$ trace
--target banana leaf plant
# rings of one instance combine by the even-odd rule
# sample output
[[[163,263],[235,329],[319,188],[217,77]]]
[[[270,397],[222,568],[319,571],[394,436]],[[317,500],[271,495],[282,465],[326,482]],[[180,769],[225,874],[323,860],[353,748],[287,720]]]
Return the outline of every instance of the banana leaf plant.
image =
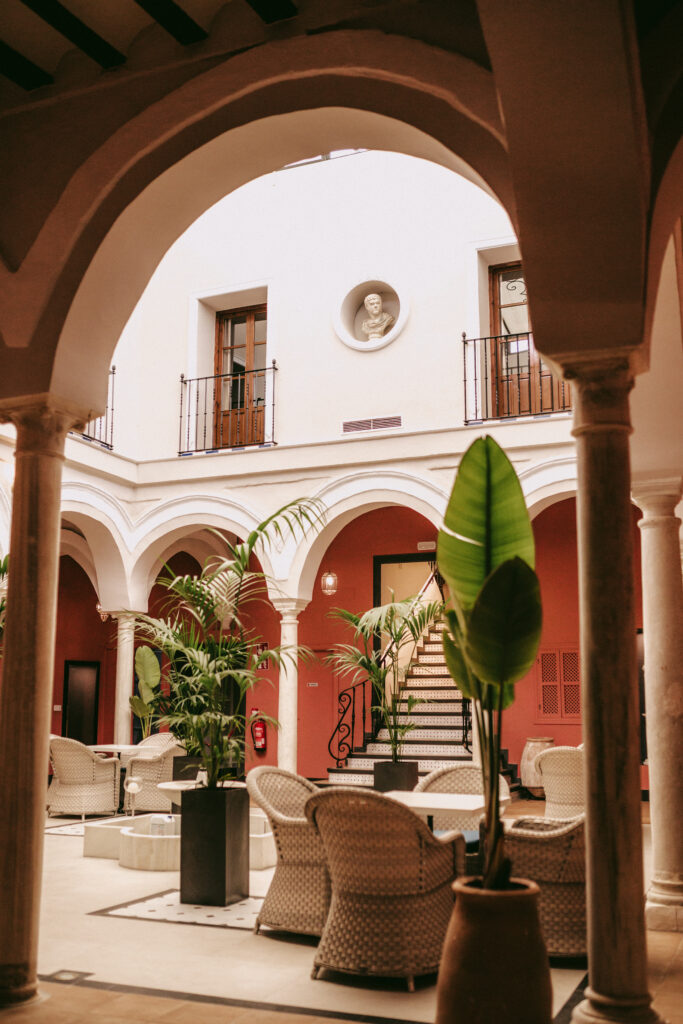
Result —
[[[502,890],[509,884],[510,864],[504,853],[504,834],[500,817],[499,782],[502,713],[514,700],[514,684],[528,672],[535,660],[541,636],[542,614],[539,583],[534,568],[534,538],[522,489],[511,462],[492,437],[477,439],[462,457],[437,543],[437,565],[451,592],[446,612],[443,645],[448,669],[464,696],[473,700],[474,719],[478,737],[485,799],[485,835],[483,888]]]
[[[136,615],[136,632],[166,657],[159,689],[154,691],[152,706],[161,724],[166,724],[189,754],[200,757],[208,788],[215,788],[222,780],[242,774],[247,731],[252,719],[245,714],[247,692],[262,678],[259,673],[269,660],[277,666],[307,654],[304,648],[269,648],[247,623],[246,612],[253,603],[267,600],[267,578],[263,572],[252,569],[253,556],[258,546],[266,547],[274,538],[284,539],[288,532],[295,536],[320,525],[323,515],[320,504],[312,500],[292,501],[258,525],[242,543],[232,544],[220,533],[228,553],[225,558],[211,558],[198,575],[167,576],[159,580],[169,594],[164,618]],[[276,722],[259,713],[259,717],[276,726]]]
[[[353,627],[355,644],[339,644],[326,661],[342,676],[357,682],[365,678],[370,682],[375,703],[372,709],[379,714],[388,734],[392,762],[400,761],[405,738],[416,724],[409,719],[410,711],[423,700],[410,695],[403,705],[401,694],[404,673],[401,664],[406,647],[413,645],[407,662],[412,661],[418,643],[427,626],[442,615],[443,606],[441,602],[422,603],[412,598],[372,608],[360,616],[344,609],[334,609],[330,614]],[[374,646],[376,637],[383,634],[389,638],[384,654]]]
[[[160,692],[161,670],[159,661],[153,650],[146,646],[140,646],[135,653],[135,669],[138,680],[138,694],[129,698],[131,709],[139,720],[141,725],[143,740],[149,737],[155,713],[155,708]]]

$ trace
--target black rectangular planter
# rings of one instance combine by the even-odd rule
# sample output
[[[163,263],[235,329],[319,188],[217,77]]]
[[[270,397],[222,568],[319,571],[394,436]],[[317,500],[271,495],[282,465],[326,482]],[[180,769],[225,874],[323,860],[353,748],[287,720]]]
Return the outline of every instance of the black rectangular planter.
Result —
[[[204,905],[224,906],[249,896],[249,798],[245,787],[220,787],[216,789],[199,788],[185,791],[182,796],[180,875],[180,902]]]
[[[418,781],[418,761],[403,761],[395,762],[388,760],[382,760],[374,762],[373,771],[373,783],[374,789],[380,792],[387,792],[393,790],[413,790]]]

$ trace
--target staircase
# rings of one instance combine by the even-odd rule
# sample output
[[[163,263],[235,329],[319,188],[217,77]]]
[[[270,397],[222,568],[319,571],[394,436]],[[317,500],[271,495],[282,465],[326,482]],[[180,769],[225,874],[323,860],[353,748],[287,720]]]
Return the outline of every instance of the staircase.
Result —
[[[434,623],[418,647],[415,658],[409,667],[401,699],[405,706],[410,695],[420,698],[425,702],[415,706],[410,715],[402,715],[401,721],[414,721],[415,727],[407,734],[403,747],[402,760],[418,760],[418,776],[424,776],[435,769],[456,763],[472,761],[471,734],[468,724],[466,737],[464,713],[469,724],[469,709],[465,700],[447,671],[442,648],[443,623]],[[346,758],[345,766],[328,770],[328,782],[334,785],[353,785],[373,787],[373,766],[376,760],[390,759],[391,753],[386,729],[381,729],[375,740],[367,743],[363,749],[357,748]]]

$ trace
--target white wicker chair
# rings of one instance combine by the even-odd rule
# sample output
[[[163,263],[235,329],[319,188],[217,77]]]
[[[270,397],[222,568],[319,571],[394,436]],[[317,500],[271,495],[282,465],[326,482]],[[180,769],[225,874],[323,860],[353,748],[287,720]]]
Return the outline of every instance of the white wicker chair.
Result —
[[[355,974],[407,978],[409,990],[414,990],[414,977],[438,971],[446,930],[453,908],[452,882],[464,867],[465,846],[463,837],[455,832],[438,839],[414,812],[381,794],[357,787],[333,787],[311,795],[305,805],[306,816],[321,835],[333,888],[330,910],[314,959],[313,978],[324,968]]]
[[[585,812],[584,772],[584,753],[582,749],[566,746],[557,746],[543,751],[536,757],[534,764],[542,780],[546,802],[545,816],[552,819],[567,819],[575,817]]]
[[[50,757],[53,773],[47,796],[48,814],[73,815],[83,817],[92,814],[102,815],[117,812],[119,803],[120,777],[120,763],[117,757],[104,758],[94,753],[79,741],[62,737],[52,737],[50,741]]]
[[[315,785],[299,775],[271,766],[261,766],[251,770],[245,779],[251,800],[264,810],[270,823],[276,845],[277,857],[275,872],[255,926],[256,933],[263,925],[274,929],[321,936],[328,912],[330,900],[330,882],[323,845],[317,832],[305,816],[304,809],[308,798],[319,791]]]
[[[171,742],[166,741],[151,743],[144,741],[137,746],[143,750],[130,757],[126,765],[126,778],[136,776],[142,780],[142,788],[135,796],[135,811],[147,812],[156,811],[170,813],[172,809],[172,800],[156,788],[158,783],[173,780],[173,758],[186,752],[171,735]],[[124,799],[124,808],[126,812],[131,810],[131,794],[126,791]],[[171,734],[157,734],[167,736]],[[149,741],[155,737],[148,737]]]
[[[436,769],[423,778],[415,787],[416,792],[435,792],[473,794],[483,794],[482,772],[480,766],[463,765],[452,767],[445,767]],[[481,812],[456,811],[434,815],[434,830],[479,831]],[[509,786],[505,776],[500,775],[500,797],[509,798]]]
[[[572,956],[585,955],[587,948],[586,925],[585,847],[585,814],[572,820],[522,819],[513,822],[505,831],[505,854],[511,858],[513,875],[534,880],[540,886],[539,913],[547,951],[552,956]]]
[[[169,747],[180,745],[177,739],[171,732],[162,732],[158,733],[154,733],[142,740],[137,744],[135,753],[127,753],[120,756],[122,767],[126,767],[129,760],[133,757],[137,757],[139,753],[148,756],[154,756],[164,751]]]

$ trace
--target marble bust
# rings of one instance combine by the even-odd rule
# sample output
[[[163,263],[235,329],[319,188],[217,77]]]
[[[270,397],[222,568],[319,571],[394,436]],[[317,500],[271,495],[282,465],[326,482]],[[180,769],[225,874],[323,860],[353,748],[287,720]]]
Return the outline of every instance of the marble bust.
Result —
[[[387,312],[383,312],[381,295],[375,293],[371,293],[364,299],[364,305],[369,315],[368,319],[362,322],[362,331],[367,336],[367,340],[375,340],[383,337],[386,332],[390,329],[394,322],[394,317]]]

